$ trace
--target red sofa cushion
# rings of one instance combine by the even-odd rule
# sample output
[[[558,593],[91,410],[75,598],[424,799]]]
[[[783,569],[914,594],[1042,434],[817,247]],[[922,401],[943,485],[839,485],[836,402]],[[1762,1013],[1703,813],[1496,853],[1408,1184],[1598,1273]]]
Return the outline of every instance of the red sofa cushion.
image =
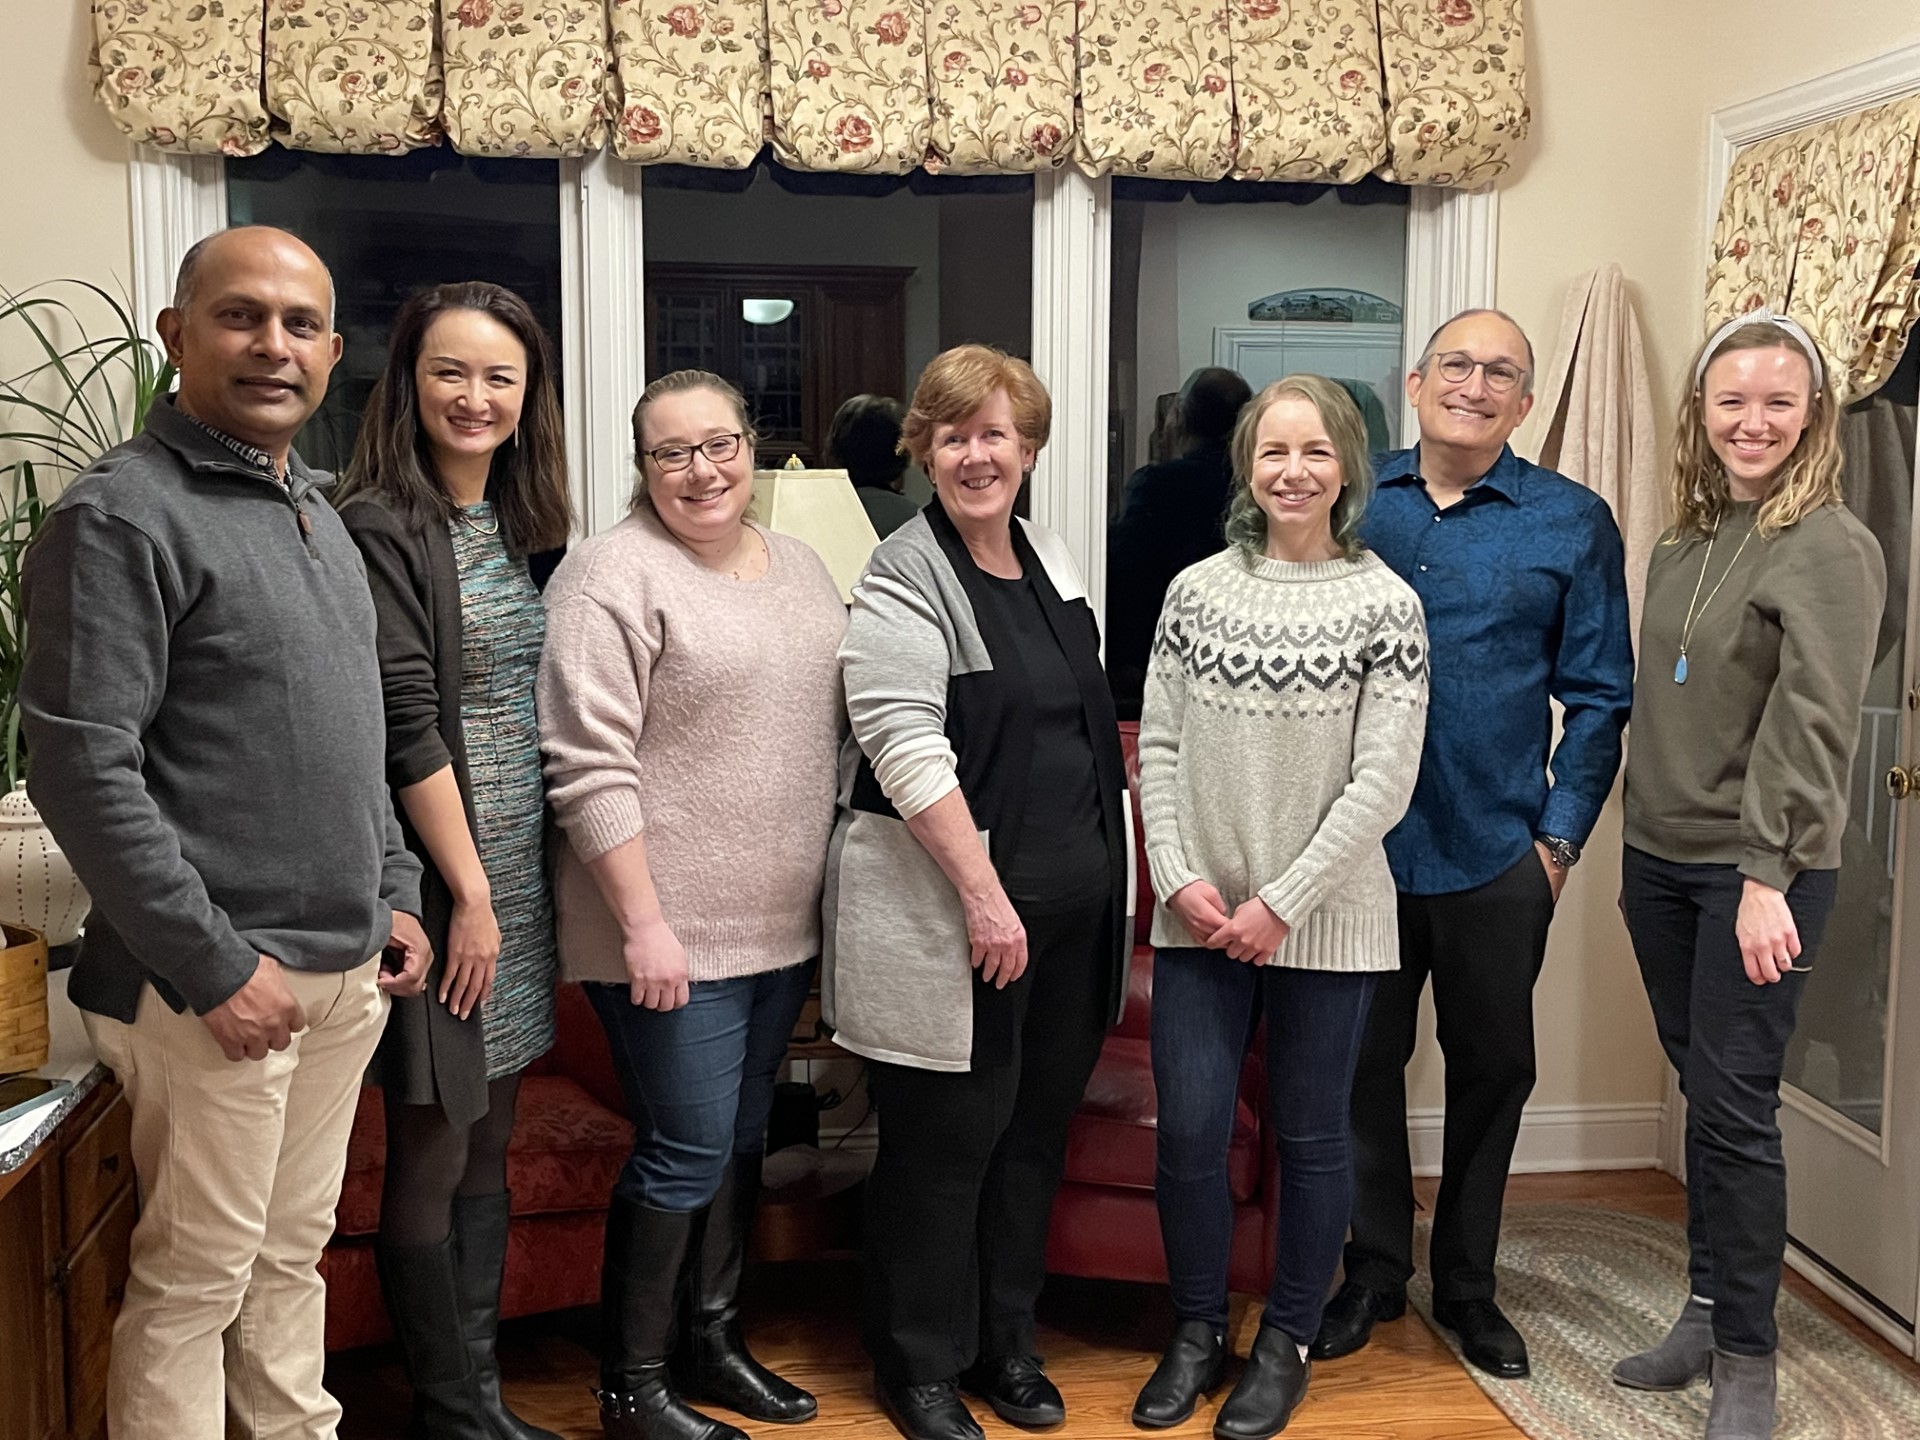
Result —
[[[583,1087],[565,1075],[529,1073],[521,1085],[515,1130],[508,1155],[508,1178],[514,1216],[605,1210],[615,1177],[631,1150],[633,1128],[624,1118],[592,1098]],[[365,1236],[377,1232],[386,1141],[380,1090],[370,1086],[361,1091],[348,1152],[348,1164],[336,1218],[337,1236]]]
[[[1064,1180],[1085,1185],[1130,1189],[1152,1193],[1155,1178],[1156,1106],[1149,1042],[1117,1035],[1107,1039],[1083,1100],[1070,1125]],[[1262,1155],[1260,1126],[1248,1084],[1258,1082],[1258,1071],[1243,1072],[1241,1092],[1236,1101],[1228,1158],[1228,1178],[1231,1197],[1236,1204],[1249,1202],[1259,1191]]]

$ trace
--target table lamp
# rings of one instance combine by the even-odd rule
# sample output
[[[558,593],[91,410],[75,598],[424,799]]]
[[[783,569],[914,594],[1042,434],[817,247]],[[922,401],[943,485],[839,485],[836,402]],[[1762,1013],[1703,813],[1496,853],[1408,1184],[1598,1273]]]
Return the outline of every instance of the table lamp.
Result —
[[[786,468],[754,471],[754,499],[747,514],[768,529],[803,540],[820,556],[845,601],[851,603],[851,589],[863,573],[878,537],[845,470]]]

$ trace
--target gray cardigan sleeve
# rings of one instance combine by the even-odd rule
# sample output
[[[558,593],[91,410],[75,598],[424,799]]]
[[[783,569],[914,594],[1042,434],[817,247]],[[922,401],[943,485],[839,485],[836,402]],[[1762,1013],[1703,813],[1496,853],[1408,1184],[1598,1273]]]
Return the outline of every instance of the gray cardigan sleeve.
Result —
[[[904,819],[918,814],[958,787],[956,757],[945,733],[947,692],[952,667],[952,631],[928,577],[914,575],[910,556],[898,560],[877,550],[868,571],[854,588],[851,614],[839,654],[852,733],[872,765],[882,791]]]

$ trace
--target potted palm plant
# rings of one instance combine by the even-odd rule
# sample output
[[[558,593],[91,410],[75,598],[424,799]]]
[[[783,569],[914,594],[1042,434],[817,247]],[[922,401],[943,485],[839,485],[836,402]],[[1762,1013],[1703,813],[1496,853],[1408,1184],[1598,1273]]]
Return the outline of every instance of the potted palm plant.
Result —
[[[5,793],[0,795],[0,922],[37,931],[50,946],[63,945],[78,935],[89,901],[25,793],[27,757],[20,729],[19,685],[25,656],[26,622],[22,605],[23,558],[46,513],[47,500],[104,452],[138,432],[153,398],[171,388],[173,369],[157,345],[143,334],[127,305],[97,285],[65,279],[16,293],[0,285],[0,358],[25,368],[0,381],[0,756],[5,768]],[[0,982],[16,947],[0,948]]]

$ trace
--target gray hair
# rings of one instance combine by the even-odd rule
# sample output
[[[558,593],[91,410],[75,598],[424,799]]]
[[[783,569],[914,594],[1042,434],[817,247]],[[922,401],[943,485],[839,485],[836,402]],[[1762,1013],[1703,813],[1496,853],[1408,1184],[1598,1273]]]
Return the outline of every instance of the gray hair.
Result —
[[[245,230],[270,230],[294,240],[306,247],[306,242],[292,232],[276,226],[249,224],[233,226],[203,237],[190,246],[180,263],[171,302],[171,307],[184,312],[189,309],[197,292],[208,244],[223,236]],[[337,290],[330,270],[322,259],[321,266],[328,282],[328,305],[327,318],[329,331],[334,330],[337,307]]]
[[[1460,320],[1482,315],[1493,316],[1508,323],[1521,338],[1526,350],[1526,367],[1520,388],[1522,398],[1532,394],[1536,374],[1534,350],[1530,339],[1517,321],[1508,313],[1492,307],[1476,307],[1459,312],[1437,327],[1429,337],[1414,370],[1426,379],[1440,337],[1448,327]]]

